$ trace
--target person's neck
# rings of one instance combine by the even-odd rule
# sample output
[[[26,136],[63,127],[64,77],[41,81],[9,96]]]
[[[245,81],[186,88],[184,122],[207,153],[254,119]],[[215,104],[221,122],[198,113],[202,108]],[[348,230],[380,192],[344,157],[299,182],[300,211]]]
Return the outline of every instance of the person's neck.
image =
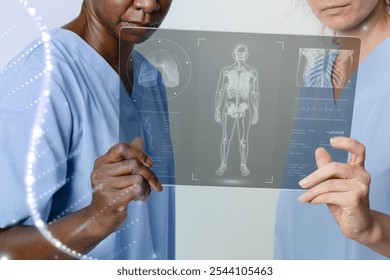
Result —
[[[85,3],[83,3],[81,11],[78,17],[74,19],[74,20],[63,26],[64,29],[67,29],[77,34],[97,51],[110,65],[118,74],[119,72],[119,39],[105,28],[105,27],[101,25],[92,12],[90,11]]]
[[[337,31],[336,34],[342,36],[352,36],[360,38],[361,42],[360,57],[360,63],[365,59],[374,48],[386,39],[390,37],[390,15],[383,13],[383,9],[377,9],[363,22],[358,26],[352,29],[344,31]]]

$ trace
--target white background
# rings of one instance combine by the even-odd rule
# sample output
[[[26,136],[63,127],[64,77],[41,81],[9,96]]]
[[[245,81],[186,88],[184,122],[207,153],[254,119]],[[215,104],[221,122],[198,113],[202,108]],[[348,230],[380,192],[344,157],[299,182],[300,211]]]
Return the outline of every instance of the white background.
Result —
[[[177,259],[271,259],[273,255],[273,232],[275,217],[275,205],[277,197],[277,191],[270,190],[198,187],[179,187],[177,189]],[[246,32],[298,34],[318,34],[322,28],[313,16],[303,0],[174,0],[171,10],[162,27],[183,29]],[[17,0],[0,0],[0,69],[4,67],[9,60],[25,47],[28,42],[39,36],[38,30],[30,20],[26,12],[19,4]],[[75,17],[79,12],[82,0],[30,0],[30,4],[36,7],[44,22],[50,29],[57,26],[61,26]]]
[[[96,280],[119,279],[144,280],[170,280],[174,279],[183,280],[203,280],[207,279],[224,280],[231,280],[244,279],[248,280],[269,279],[289,279],[310,280],[314,279],[318,280],[341,279],[365,279],[388,280],[390,272],[390,267],[387,260],[383,261],[278,261],[271,260],[261,261],[224,261],[218,260],[214,261],[210,260],[204,261],[199,260],[193,261],[182,260],[180,261],[133,261],[84,261],[80,262],[60,261],[51,262],[39,261],[0,261],[0,268],[2,279],[32,279],[47,280],[92,279]],[[266,272],[271,271],[267,268],[272,267],[272,275],[242,275],[240,276],[228,274],[217,275],[211,276],[212,267],[226,268],[246,268],[250,267],[255,268],[260,267],[260,271],[264,266]],[[199,276],[172,276],[168,275],[162,276],[145,276],[148,270],[157,270],[157,268],[168,270],[177,269],[177,271],[199,269],[202,274]],[[123,269],[137,269],[145,270],[144,275],[137,274],[132,276],[118,275],[118,271]]]

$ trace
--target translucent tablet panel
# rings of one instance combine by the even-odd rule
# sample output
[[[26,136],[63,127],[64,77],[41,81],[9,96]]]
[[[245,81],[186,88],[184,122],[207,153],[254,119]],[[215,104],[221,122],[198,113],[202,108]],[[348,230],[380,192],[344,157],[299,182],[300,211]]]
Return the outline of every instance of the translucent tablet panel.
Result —
[[[355,91],[360,42],[356,38],[221,32],[159,29],[144,31],[145,36],[130,55],[131,45],[128,39],[135,34],[142,34],[142,30],[126,28],[121,31],[121,77],[124,85],[121,97],[121,141],[130,141],[132,137],[139,136],[144,138],[146,151],[157,150],[155,157],[158,163],[154,170],[166,185],[174,179],[177,185],[296,189],[300,180],[315,170],[314,150],[318,147],[325,147],[336,161],[346,162],[348,156],[346,152],[332,149],[329,144],[330,137],[349,136],[350,132]],[[159,164],[170,164],[172,172],[159,173]]]

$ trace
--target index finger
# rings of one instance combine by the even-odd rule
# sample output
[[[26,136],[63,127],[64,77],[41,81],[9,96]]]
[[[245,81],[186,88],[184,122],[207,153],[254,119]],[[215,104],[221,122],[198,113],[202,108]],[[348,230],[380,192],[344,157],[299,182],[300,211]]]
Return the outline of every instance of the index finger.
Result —
[[[329,179],[337,178],[342,179],[348,179],[354,176],[354,171],[350,168],[352,167],[345,164],[334,162],[328,164],[315,171],[299,182],[299,185],[303,188],[309,188]]]
[[[152,167],[153,163],[152,159],[143,151],[132,145],[127,143],[119,143],[110,148],[108,152],[103,156],[105,160],[106,160],[110,163],[113,163],[118,162],[124,160],[136,159],[137,160],[144,165],[148,167]]]
[[[330,142],[332,146],[336,148],[345,150],[351,154],[351,158],[348,163],[355,166],[359,166],[364,167],[365,155],[365,146],[359,142],[351,138],[345,137],[333,137],[335,138],[331,138]]]
[[[160,192],[163,188],[156,175],[152,170],[145,166],[140,164],[137,160],[133,159],[127,162],[128,169],[127,173],[133,175],[140,175],[146,180],[150,187],[151,187],[156,191]]]

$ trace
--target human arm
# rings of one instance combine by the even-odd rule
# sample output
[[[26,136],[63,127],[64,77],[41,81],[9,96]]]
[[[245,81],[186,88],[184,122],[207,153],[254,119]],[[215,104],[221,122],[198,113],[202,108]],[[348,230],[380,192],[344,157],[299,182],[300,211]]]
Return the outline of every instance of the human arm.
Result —
[[[118,144],[114,146],[105,154],[96,160],[91,176],[92,190],[92,200],[90,205],[71,214],[63,217],[47,225],[48,231],[58,240],[72,250],[82,254],[86,254],[105,238],[120,227],[126,219],[128,202],[138,200],[147,200],[151,190],[150,187],[157,191],[161,191],[162,187],[154,173],[149,168],[153,163],[149,157],[143,152],[143,141],[137,138],[130,144]],[[46,240],[35,227],[17,225],[7,228],[0,229],[0,251],[13,259],[68,259],[72,257],[58,249]]]
[[[29,260],[34,259],[74,259],[75,257],[67,253],[56,247],[44,237],[36,227],[23,225],[16,225],[6,228],[0,229],[0,253],[6,258],[20,260],[25,259]],[[88,209],[84,208],[60,219],[48,226],[47,229],[55,238],[73,250],[84,254],[88,252],[107,236],[103,234],[99,237],[99,228],[88,220],[92,213],[88,213]],[[69,236],[69,232],[76,233]],[[85,225],[82,227],[79,225]]]
[[[385,256],[390,257],[390,216],[380,212],[371,209],[369,201],[369,192],[371,177],[364,167],[365,155],[365,147],[360,143],[350,138],[342,137],[331,138],[331,145],[336,148],[347,150],[351,155],[351,160],[346,164],[333,162],[326,150],[322,148],[318,148],[315,155],[318,169],[300,182],[301,187],[309,190],[300,197],[299,201],[303,203],[318,204],[327,204],[330,211],[343,232],[347,237],[360,243]]]
[[[226,76],[227,70],[223,69],[220,74],[220,76],[217,90],[216,94],[215,103],[215,112],[214,117],[216,121],[216,122],[221,123],[222,120],[221,115],[221,110],[220,108],[225,94],[226,86],[227,80],[226,82],[227,77]]]
[[[253,70],[253,75],[251,83],[251,104],[253,108],[252,120],[251,121],[252,124],[256,124],[258,121],[258,116],[259,96],[258,78],[258,74],[256,70]]]

